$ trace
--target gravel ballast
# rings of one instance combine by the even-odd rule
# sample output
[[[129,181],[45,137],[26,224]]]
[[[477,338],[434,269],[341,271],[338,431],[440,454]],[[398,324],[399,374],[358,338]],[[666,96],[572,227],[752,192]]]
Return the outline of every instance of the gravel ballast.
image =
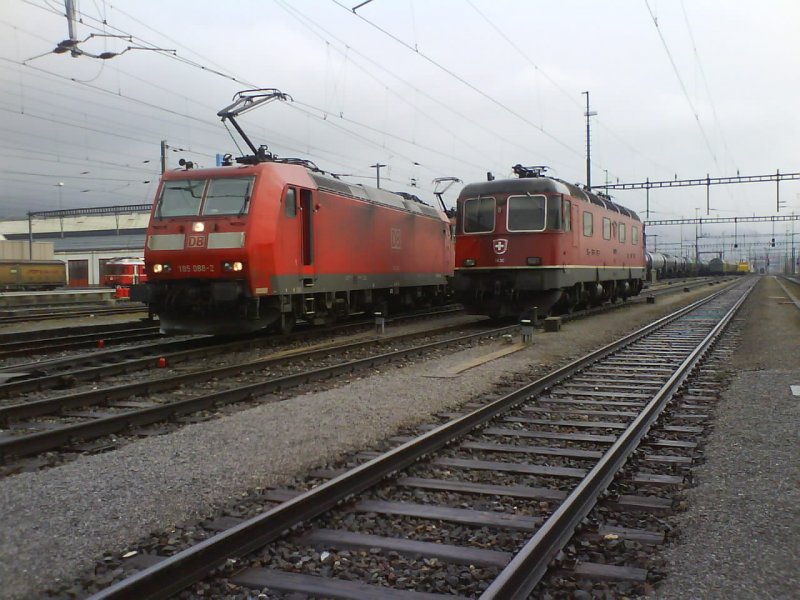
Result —
[[[717,408],[714,429],[704,453],[707,462],[693,471],[696,485],[688,494],[688,511],[677,520],[679,539],[665,551],[668,571],[666,582],[657,591],[657,598],[673,600],[732,598],[739,600],[789,599],[798,597],[800,586],[800,464],[798,460],[798,424],[800,420],[800,396],[793,396],[789,387],[800,383],[800,311],[778,299],[785,295],[772,277],[764,277],[739,316],[745,320],[740,343],[732,359],[732,366],[736,373],[730,387],[724,392]]]
[[[214,509],[255,488],[288,483],[292,477],[377,442],[440,411],[452,409],[489,390],[507,373],[526,373],[532,379],[655,318],[701,296],[706,289],[659,298],[657,305],[640,305],[564,325],[560,334],[536,333],[534,346],[466,371],[455,377],[439,378],[435,375],[503,347],[500,342],[462,351],[437,361],[420,362],[401,368],[390,364],[371,374],[355,375],[334,389],[301,395],[284,402],[257,407],[212,421],[191,425],[167,435],[144,439],[107,454],[85,456],[69,464],[39,472],[25,473],[0,481],[0,505],[4,517],[0,541],[0,597],[26,598],[78,577],[106,553],[115,553],[152,532],[214,514]]]

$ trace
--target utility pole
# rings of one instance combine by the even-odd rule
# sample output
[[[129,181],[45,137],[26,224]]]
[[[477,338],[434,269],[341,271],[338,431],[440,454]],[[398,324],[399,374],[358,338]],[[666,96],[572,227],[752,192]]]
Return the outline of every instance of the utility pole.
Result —
[[[80,56],[80,51],[76,49],[78,43],[75,26],[76,16],[74,4],[73,0],[65,0],[65,11],[68,22],[68,31],[71,50],[70,51],[72,57],[76,57]]]
[[[165,173],[166,169],[166,156],[167,144],[166,140],[161,140],[161,174]]]
[[[695,264],[699,264],[699,236],[700,238],[699,229],[699,224],[700,220],[699,215],[700,208],[695,208],[696,215],[695,230]]]
[[[376,187],[380,189],[380,169],[387,166],[388,165],[384,164],[377,163],[373,165],[371,165],[371,168],[375,168],[376,170]]]
[[[586,95],[586,109],[585,113],[586,121],[586,188],[591,191],[591,171],[590,148],[590,117],[598,115],[596,111],[590,111],[589,96],[589,90],[581,93]]]

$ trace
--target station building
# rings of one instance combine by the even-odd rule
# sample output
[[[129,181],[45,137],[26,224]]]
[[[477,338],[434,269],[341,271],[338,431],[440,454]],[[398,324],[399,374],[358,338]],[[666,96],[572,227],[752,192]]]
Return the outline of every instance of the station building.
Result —
[[[67,264],[68,283],[69,287],[82,287],[100,285],[105,263],[113,259],[128,257],[143,258],[146,230],[152,204],[82,208],[35,212],[29,213],[27,219],[0,221],[0,236],[13,244],[0,245],[0,258],[15,259],[50,259],[61,260]],[[44,256],[48,250],[52,243],[52,256]]]

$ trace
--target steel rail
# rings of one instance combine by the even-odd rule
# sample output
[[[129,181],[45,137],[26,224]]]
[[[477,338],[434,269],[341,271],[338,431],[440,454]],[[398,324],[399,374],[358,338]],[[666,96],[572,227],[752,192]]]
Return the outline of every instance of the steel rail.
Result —
[[[40,314],[24,314],[0,316],[0,324],[9,324],[21,322],[51,320],[61,318],[70,318],[87,316],[91,315],[102,316],[110,316],[122,314],[142,313],[147,311],[146,307],[141,308],[129,307],[115,307],[111,308],[82,309],[74,311],[65,311],[51,312]]]
[[[243,346],[242,342],[224,343],[209,337],[187,340],[168,342],[103,351],[87,355],[13,366],[0,369],[0,378],[4,374],[8,377],[19,372],[19,376],[0,385],[0,397],[52,388],[64,384],[65,380],[76,381],[87,381],[102,375],[112,375],[140,369],[155,367],[154,357],[162,356],[173,362],[191,357],[201,357],[230,347]],[[72,371],[50,373],[51,370],[81,362],[85,363],[83,367]]]
[[[170,341],[166,340],[147,345],[128,348],[107,350],[63,358],[38,361],[0,368],[0,373],[28,371],[41,374],[62,366],[73,366],[78,361],[82,360],[94,365],[101,360],[113,359],[115,355],[141,354],[149,349],[159,353],[155,356],[161,356],[163,352],[175,352],[165,357],[174,359],[190,356],[193,350],[191,346],[199,344],[198,340],[204,340],[216,349],[232,349],[238,346],[243,347],[265,341],[280,339],[275,336],[265,337],[260,331],[231,341],[230,337],[225,338],[206,335],[198,335],[188,340]],[[398,316],[387,319],[388,323],[431,316],[433,317],[458,312],[463,308],[447,307],[437,310]],[[373,320],[360,320],[325,328],[324,333],[334,333],[340,330],[347,330],[374,324]],[[0,396],[13,392],[37,389],[45,385],[48,381],[39,386],[27,387],[23,385],[17,386],[0,385]],[[301,339],[320,333],[312,328],[305,328],[282,338],[294,340]],[[70,376],[77,379],[83,376],[82,372],[71,372]],[[141,366],[128,363],[125,367],[125,371],[132,366]],[[65,374],[54,375],[57,380]],[[89,377],[97,373],[89,371]],[[186,346],[190,346],[187,350],[180,350]],[[199,356],[202,356],[203,350],[199,350]]]
[[[155,339],[164,337],[157,327],[121,329],[104,333],[86,333],[65,337],[34,339],[0,344],[0,359],[15,356],[26,356],[33,352],[44,351],[51,353],[60,351],[95,347],[101,339],[104,344],[121,344]]]
[[[143,319],[107,324],[100,324],[44,329],[6,333],[0,332],[0,347],[8,343],[15,343],[28,342],[52,338],[59,338],[88,335],[99,335],[117,332],[124,329],[150,329],[158,326]]]
[[[421,335],[440,334],[469,327],[469,324],[450,325],[434,330],[368,339],[342,344],[332,344],[309,350],[277,351],[278,356],[272,355],[247,362],[210,369],[199,370],[173,376],[67,394],[30,402],[23,402],[0,407],[0,424],[7,423],[16,420],[52,414],[64,409],[104,404],[133,396],[146,395],[174,388],[183,384],[200,382],[264,368],[290,360],[305,360],[327,355],[333,352],[348,352],[382,342],[394,342],[412,339]],[[486,335],[496,335],[504,333],[514,328],[510,326],[491,330]]]
[[[211,570],[232,557],[242,556],[276,539],[292,528],[321,514],[354,495],[367,489],[392,474],[409,466],[424,456],[443,447],[455,439],[482,425],[501,413],[527,400],[592,364],[715,299],[726,290],[722,290],[695,302],[585,356],[531,383],[468,414],[444,424],[300,495],[266,512],[199,543],[133,575],[93,595],[90,600],[166,598],[203,578]]]
[[[0,439],[0,457],[23,456],[60,447],[75,439],[95,438],[123,430],[133,425],[144,425],[200,411],[213,407],[247,400],[258,394],[263,394],[313,381],[332,377],[337,374],[367,368],[393,360],[454,344],[502,334],[517,326],[508,326],[431,343],[272,379],[231,389],[159,405],[120,413],[115,415],[35,433]],[[29,403],[18,404],[0,408],[0,423],[6,423],[14,419],[52,414],[57,410],[87,405],[90,398],[105,401],[129,397],[136,394],[176,386],[187,381],[204,380],[234,371],[253,370],[287,359],[303,359],[323,354],[353,350],[384,341],[395,342],[402,339],[429,335],[430,331],[389,338],[373,339],[301,353],[207,371],[186,374],[174,378],[113,387],[68,397],[55,398]],[[445,329],[452,329],[458,326],[449,326]]]
[[[575,529],[593,508],[599,498],[657,419],[672,396],[724,330],[753,289],[752,283],[747,290],[676,370],[640,413],[579,484],[559,506],[524,547],[510,562],[481,596],[481,600],[523,600],[527,598],[544,575],[551,563],[573,535]]]

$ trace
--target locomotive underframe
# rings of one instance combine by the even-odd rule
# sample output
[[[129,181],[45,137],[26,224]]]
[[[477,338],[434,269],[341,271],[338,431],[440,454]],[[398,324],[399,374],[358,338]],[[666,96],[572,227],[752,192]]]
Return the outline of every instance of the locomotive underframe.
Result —
[[[462,302],[469,313],[486,314],[495,318],[519,316],[536,307],[540,316],[554,311],[569,311],[581,305],[597,304],[640,294],[643,284],[645,268],[613,267],[555,267],[551,268],[531,267],[501,269],[457,269],[454,274],[453,287],[457,299]]]
[[[271,327],[281,331],[289,331],[298,319],[319,324],[332,322],[339,318],[355,313],[370,311],[380,312],[385,315],[392,311],[445,302],[448,294],[448,288],[443,276],[420,275],[412,277],[420,285],[401,285],[390,277],[348,276],[350,286],[344,285],[345,277],[309,278],[301,281],[301,285],[288,289],[289,293],[253,295],[248,290],[245,281],[184,280],[168,282],[153,282],[132,287],[130,299],[148,304],[151,316],[158,315],[164,333],[184,332],[218,334],[240,334]]]

